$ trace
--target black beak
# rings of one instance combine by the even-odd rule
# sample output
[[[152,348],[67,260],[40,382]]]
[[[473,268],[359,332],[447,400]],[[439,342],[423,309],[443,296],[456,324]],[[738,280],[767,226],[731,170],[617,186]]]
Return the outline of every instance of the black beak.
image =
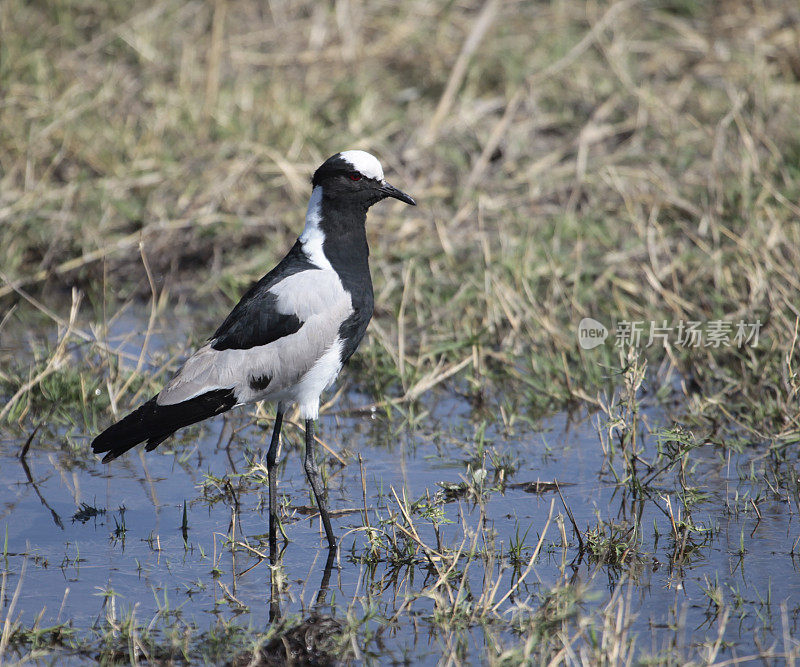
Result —
[[[380,192],[386,197],[392,197],[410,205],[415,206],[416,204],[415,200],[407,194],[385,182],[380,186]]]

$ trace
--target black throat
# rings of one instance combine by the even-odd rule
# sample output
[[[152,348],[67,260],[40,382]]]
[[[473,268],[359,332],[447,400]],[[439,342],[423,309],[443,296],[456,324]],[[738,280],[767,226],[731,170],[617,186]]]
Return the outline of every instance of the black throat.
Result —
[[[323,195],[319,211],[320,215],[319,228],[324,233],[323,253],[339,277],[345,290],[350,294],[353,313],[340,325],[339,334],[342,341],[341,362],[345,363],[355,351],[364,335],[374,308],[373,290],[369,266],[369,252],[365,228],[368,205],[356,202],[345,202],[338,198],[328,198]]]
[[[359,306],[367,305],[363,300],[368,301],[371,309],[372,301],[372,285],[369,267],[369,251],[365,229],[367,209],[362,203],[343,201],[344,198],[327,198],[324,193],[320,207],[320,219],[319,226],[324,235],[323,250],[325,256],[339,276],[345,289],[350,293],[355,307],[357,301]]]

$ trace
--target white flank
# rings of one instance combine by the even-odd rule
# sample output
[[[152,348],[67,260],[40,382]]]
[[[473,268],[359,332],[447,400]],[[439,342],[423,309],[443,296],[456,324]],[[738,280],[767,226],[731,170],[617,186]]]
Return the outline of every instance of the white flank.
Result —
[[[381,165],[377,158],[367,152],[359,150],[350,150],[339,153],[340,157],[352,165],[354,169],[368,178],[380,181],[384,181],[384,173]]]
[[[308,206],[304,230],[299,238],[305,254],[311,262],[319,268],[333,271],[333,268],[323,252],[323,244],[326,237],[320,227],[321,217],[321,207],[323,191],[321,186],[315,186],[312,191]]]
[[[321,393],[332,384],[341,369],[341,360],[342,340],[337,337],[335,341],[291,390],[292,399],[297,402],[300,414],[303,419],[317,419],[319,414],[319,401]]]

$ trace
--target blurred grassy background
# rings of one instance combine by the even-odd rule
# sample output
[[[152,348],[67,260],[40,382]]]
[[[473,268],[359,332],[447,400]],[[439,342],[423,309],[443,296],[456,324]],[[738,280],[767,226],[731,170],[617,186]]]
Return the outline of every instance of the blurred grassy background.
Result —
[[[358,362],[378,401],[391,396],[413,399],[445,377],[460,376],[476,401],[539,413],[577,401],[593,404],[619,358],[612,339],[596,350],[580,351],[575,336],[577,321],[590,315],[610,326],[621,320],[747,320],[764,322],[759,349],[650,349],[651,383],[666,393],[677,388],[667,372],[676,368],[684,382],[681,406],[705,424],[729,423],[779,447],[798,439],[797,331],[800,249],[800,8],[794,0],[700,2],[694,0],[411,2],[340,0],[333,2],[177,1],[113,3],[4,0],[0,46],[0,293],[4,311],[34,293],[61,313],[65,285],[83,289],[86,326],[101,324],[100,305],[151,294],[148,265],[163,308],[184,297],[202,306],[203,338],[246,286],[285,252],[302,227],[310,173],[326,156],[346,148],[366,148],[381,158],[390,181],[418,198],[417,209],[385,204],[372,212],[369,224],[378,310]],[[32,374],[5,357],[3,379],[14,387]]]

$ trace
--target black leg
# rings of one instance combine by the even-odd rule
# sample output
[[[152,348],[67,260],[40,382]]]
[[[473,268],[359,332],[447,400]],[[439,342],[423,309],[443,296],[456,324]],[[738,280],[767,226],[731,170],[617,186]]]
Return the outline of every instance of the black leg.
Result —
[[[328,554],[320,586],[316,600],[316,605],[319,606],[325,604],[328,589],[333,565],[336,552],[336,550],[330,547]]]
[[[278,581],[280,575],[278,571],[282,554],[277,553],[277,543],[270,537],[270,563],[272,567],[270,569],[270,586],[269,609],[269,617],[270,623],[281,619],[280,598],[280,589]]]
[[[271,554],[275,553],[277,546],[277,526],[278,522],[277,509],[277,453],[279,444],[279,440],[283,416],[283,412],[279,406],[277,413],[269,450],[267,456],[267,464],[269,484],[269,541]]]
[[[321,478],[314,454],[315,443],[314,432],[314,419],[306,419],[306,448],[304,466],[306,474],[313,491],[327,537],[329,548],[333,549],[337,543],[331,525],[327,509],[324,502]]]

